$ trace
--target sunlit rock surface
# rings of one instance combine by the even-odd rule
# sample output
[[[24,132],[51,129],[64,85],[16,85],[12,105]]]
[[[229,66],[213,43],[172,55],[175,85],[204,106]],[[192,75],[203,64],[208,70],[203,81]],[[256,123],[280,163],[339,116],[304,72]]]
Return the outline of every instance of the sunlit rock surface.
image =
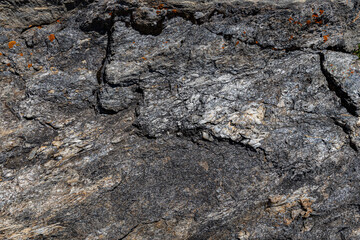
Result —
[[[360,145],[360,61],[354,53],[360,42],[360,0],[328,1],[212,1],[90,0],[26,1],[4,0],[0,5],[0,239],[192,239],[360,239],[360,161],[358,152]]]

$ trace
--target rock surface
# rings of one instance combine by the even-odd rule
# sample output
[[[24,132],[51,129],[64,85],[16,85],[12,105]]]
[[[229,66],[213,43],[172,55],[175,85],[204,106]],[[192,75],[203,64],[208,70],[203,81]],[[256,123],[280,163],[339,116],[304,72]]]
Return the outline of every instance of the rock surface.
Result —
[[[360,239],[360,161],[358,151],[360,147],[360,60],[352,53],[360,42],[360,0],[258,1],[132,0],[30,0],[24,1],[4,0],[0,5],[0,239],[7,239],[242,239]]]

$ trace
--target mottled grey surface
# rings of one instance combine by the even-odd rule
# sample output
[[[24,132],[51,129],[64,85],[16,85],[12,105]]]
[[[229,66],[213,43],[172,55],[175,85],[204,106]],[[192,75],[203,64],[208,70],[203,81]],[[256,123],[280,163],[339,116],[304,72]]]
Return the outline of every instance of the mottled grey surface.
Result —
[[[163,2],[147,0],[52,0],[4,0],[0,5],[0,239],[187,239],[191,240],[206,239],[360,239],[360,161],[358,151],[360,147],[360,60],[352,53],[360,42],[360,0],[328,1],[222,1],[216,0],[198,1],[168,0]]]

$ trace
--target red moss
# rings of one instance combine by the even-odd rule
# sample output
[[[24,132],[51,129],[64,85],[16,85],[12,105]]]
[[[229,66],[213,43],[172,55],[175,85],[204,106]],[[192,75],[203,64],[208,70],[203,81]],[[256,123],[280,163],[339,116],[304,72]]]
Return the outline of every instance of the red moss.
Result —
[[[10,41],[8,44],[8,46],[10,49],[13,48],[16,43],[16,41]]]

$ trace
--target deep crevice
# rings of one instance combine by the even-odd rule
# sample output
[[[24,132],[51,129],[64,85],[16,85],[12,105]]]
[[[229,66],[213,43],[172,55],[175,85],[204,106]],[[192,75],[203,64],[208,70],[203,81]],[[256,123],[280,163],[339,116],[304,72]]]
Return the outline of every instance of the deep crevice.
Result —
[[[340,121],[334,117],[331,117],[335,125],[341,127],[344,133],[348,135],[348,139],[349,141],[348,143],[351,148],[355,151],[358,152],[359,150],[356,144],[357,143],[354,143],[351,137],[351,131],[352,133],[351,127],[347,124]]]
[[[350,54],[352,53],[346,50],[344,45],[336,44],[338,45],[333,46],[329,46],[325,49],[329,51],[340,52]]]
[[[112,115],[117,113],[117,112],[103,108],[100,102],[100,90],[101,86],[105,81],[105,67],[109,60],[109,57],[111,53],[111,37],[115,21],[114,20],[114,16],[112,15],[109,22],[106,26],[107,26],[106,31],[107,37],[107,41],[106,52],[103,60],[101,66],[97,72],[96,77],[97,77],[98,87],[94,94],[96,97],[96,102],[94,107],[96,112],[100,114],[105,114]]]
[[[320,64],[321,70],[326,79],[328,83],[328,86],[331,91],[335,92],[336,96],[340,99],[341,103],[342,106],[345,107],[350,114],[356,117],[358,117],[358,115],[356,111],[357,109],[355,105],[353,104],[351,99],[347,93],[338,85],[332,75],[326,69],[324,65],[325,59],[324,53],[320,52],[319,51],[320,60]]]

